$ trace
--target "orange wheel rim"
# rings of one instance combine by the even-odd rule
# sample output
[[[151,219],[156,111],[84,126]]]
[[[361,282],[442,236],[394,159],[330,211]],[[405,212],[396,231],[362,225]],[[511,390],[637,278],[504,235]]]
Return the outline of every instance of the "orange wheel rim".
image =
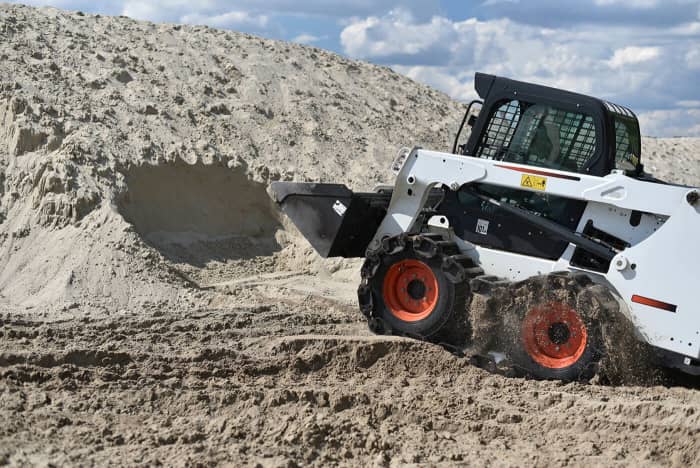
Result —
[[[428,265],[418,260],[406,259],[393,264],[388,270],[385,276],[382,290],[384,301],[391,314],[401,320],[408,322],[416,322],[429,316],[433,311],[437,303],[439,290],[436,276]]]
[[[536,363],[548,368],[559,369],[571,366],[579,360],[585,350],[587,341],[587,329],[578,313],[572,307],[560,302],[552,302],[545,305],[535,307],[528,312],[523,322],[522,335],[525,350]]]

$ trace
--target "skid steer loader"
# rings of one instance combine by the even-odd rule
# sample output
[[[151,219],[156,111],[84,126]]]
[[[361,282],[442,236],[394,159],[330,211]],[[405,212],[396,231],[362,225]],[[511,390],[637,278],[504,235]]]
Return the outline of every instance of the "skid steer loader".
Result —
[[[497,360],[506,358],[532,377],[570,380],[591,378],[602,359],[613,359],[640,344],[654,352],[633,354],[633,360],[653,359],[665,366],[700,376],[700,307],[692,289],[699,285],[700,250],[693,244],[700,231],[700,190],[662,182],[645,173],[640,160],[641,141],[637,117],[629,109],[600,99],[552,88],[479,73],[475,75],[475,87],[480,99],[469,104],[451,152],[438,152],[417,148],[401,150],[391,166],[397,178],[392,186],[381,186],[369,193],[354,193],[342,184],[276,182],[271,185],[272,197],[322,257],[364,257],[358,294],[359,306],[373,332],[420,338],[459,347],[470,346]]]

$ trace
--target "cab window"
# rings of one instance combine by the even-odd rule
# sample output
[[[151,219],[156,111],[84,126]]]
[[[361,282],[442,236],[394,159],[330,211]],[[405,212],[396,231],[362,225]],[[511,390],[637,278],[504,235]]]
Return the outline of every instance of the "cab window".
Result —
[[[639,127],[636,119],[624,117],[617,114],[614,119],[615,125],[615,160],[616,168],[627,171],[635,171],[640,161],[641,145]]]
[[[530,165],[576,172],[583,172],[595,153],[597,138],[593,117],[577,112],[572,112],[541,104],[532,104],[522,101],[512,100],[503,103],[492,116],[476,152],[476,156]]]

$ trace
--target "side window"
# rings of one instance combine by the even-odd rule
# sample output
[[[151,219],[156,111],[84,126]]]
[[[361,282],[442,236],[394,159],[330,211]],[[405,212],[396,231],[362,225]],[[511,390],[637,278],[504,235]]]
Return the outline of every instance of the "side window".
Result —
[[[640,156],[641,144],[639,136],[639,129],[636,119],[632,119],[620,116],[615,116],[615,158],[616,168],[627,171],[631,171],[635,170],[640,160]]]
[[[515,100],[505,102],[501,105],[490,119],[488,126],[477,148],[475,156],[490,159],[499,159],[500,155],[508,148],[519,121],[520,115],[520,102]]]
[[[476,154],[478,156],[518,163],[577,172],[582,172],[594,154],[596,146],[596,132],[593,118],[581,113],[567,111],[549,106],[538,104],[531,104],[521,101],[510,101],[500,106],[493,116]]]

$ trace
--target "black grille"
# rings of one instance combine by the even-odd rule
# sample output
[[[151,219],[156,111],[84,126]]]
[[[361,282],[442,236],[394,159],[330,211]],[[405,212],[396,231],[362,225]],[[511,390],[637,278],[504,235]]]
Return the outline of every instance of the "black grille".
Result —
[[[509,146],[514,133],[520,118],[520,106],[519,101],[514,100],[505,103],[497,110],[489,122],[488,127],[477,150],[476,156],[488,159],[493,159],[497,157],[500,150],[507,150]]]
[[[543,105],[533,105],[512,99],[501,105],[492,117],[477,149],[475,156],[578,172],[582,172],[594,153],[596,145],[596,132],[593,118],[580,113],[566,111]],[[552,127],[556,133],[550,140]],[[557,144],[560,151],[556,152]]]

